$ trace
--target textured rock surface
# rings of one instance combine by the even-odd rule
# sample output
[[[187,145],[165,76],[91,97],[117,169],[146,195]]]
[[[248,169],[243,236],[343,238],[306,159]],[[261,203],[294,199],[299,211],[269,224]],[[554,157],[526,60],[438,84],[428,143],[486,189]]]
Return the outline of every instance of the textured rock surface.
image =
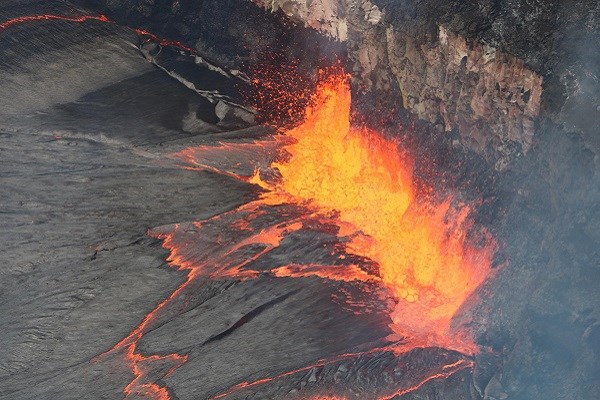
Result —
[[[598,2],[518,1],[361,1],[355,9],[329,1],[267,3],[346,42],[362,106],[374,119],[401,104],[429,123],[387,125],[387,135],[401,135],[414,153],[418,175],[484,201],[477,215],[502,245],[497,264],[505,264],[479,294],[478,306],[465,319],[484,348],[473,371],[425,386],[405,398],[454,400],[458,398],[595,400],[600,398],[600,291],[599,137],[598,132]],[[0,235],[3,246],[0,275],[0,399],[69,398],[119,398],[133,374],[115,359],[93,364],[90,359],[114,345],[185,278],[165,265],[166,252],[145,235],[147,228],[203,218],[230,209],[256,195],[255,190],[221,175],[180,169],[165,155],[188,144],[247,139],[265,131],[226,131],[249,123],[248,115],[226,103],[212,103],[199,92],[205,89],[236,97],[228,79],[193,57],[156,49],[129,30],[93,23],[85,26],[44,22],[32,30],[21,26],[0,37],[0,185]],[[317,279],[273,283],[266,278],[253,282],[217,282],[192,289],[188,304],[164,319],[139,342],[142,354],[188,353],[189,362],[159,382],[172,389],[173,398],[205,398],[241,381],[272,375],[387,334],[385,322],[376,316],[358,321],[329,303],[331,291]],[[200,49],[204,60],[217,60],[227,72],[245,63],[260,63],[268,51],[282,52],[286,59],[302,58],[310,71],[321,56],[331,56],[332,47],[314,32],[294,25],[243,0],[167,1],[89,1],[120,21],[147,28]],[[378,387],[379,381],[368,376],[390,362],[383,353],[354,362],[313,369],[286,380],[231,398],[288,398],[303,389],[334,382],[359,393]],[[0,4],[1,20],[27,14],[75,12],[72,4],[60,1],[11,0]],[[304,257],[328,238],[311,235],[289,242],[282,255]],[[425,349],[405,364],[427,366],[456,359],[457,353]],[[288,293],[296,293],[236,330],[234,322]],[[538,117],[535,85],[542,83]],[[337,332],[333,341],[323,331]],[[461,143],[485,156],[464,150]],[[221,340],[207,340],[232,331]]]
[[[598,78],[594,72],[598,66],[598,3],[591,1],[580,1],[568,7],[556,2],[472,2],[406,1],[326,0],[311,1],[297,0],[255,0],[258,4],[272,10],[281,10],[291,17],[347,43],[348,54],[353,66],[355,82],[363,92],[372,92],[381,97],[395,97],[403,101],[388,101],[388,107],[403,107],[442,130],[458,132],[463,144],[496,163],[497,169],[503,169],[530,149],[543,100],[545,115],[560,123],[566,122],[587,136],[588,140],[596,145],[598,125],[590,116],[599,117]],[[584,124],[564,109],[578,108],[586,109]]]
[[[74,0],[80,4],[106,14],[126,25],[140,27],[173,39],[185,41],[189,45],[197,48],[205,58],[227,68],[241,68],[248,69],[257,64],[264,64],[268,56],[275,54],[283,56],[281,60],[306,59],[306,65],[319,58],[327,58],[333,50],[326,39],[313,30],[308,30],[285,19],[259,8],[250,1],[241,0],[162,1],[101,0]]]
[[[405,39],[391,27],[386,28],[387,50],[387,63],[398,83],[405,107],[421,118],[441,127],[446,131],[457,130],[467,146],[481,154],[495,155],[498,159],[498,166],[502,167],[516,151],[524,153],[529,150],[535,130],[534,121],[539,114],[542,85],[542,78],[524,66],[523,62],[491,47],[478,44],[469,46],[465,39],[440,26],[437,45],[430,47],[412,43],[408,35]]]
[[[1,399],[119,398],[131,375],[123,365],[91,362],[94,357],[110,348],[136,325],[146,313],[175,288],[182,277],[165,264],[166,253],[158,241],[145,236],[149,227],[178,220],[202,218],[232,207],[255,196],[249,188],[222,176],[183,170],[171,162],[156,163],[161,154],[180,147],[193,136],[182,130],[182,119],[192,109],[205,118],[211,115],[211,104],[147,63],[137,47],[141,39],[130,29],[94,22],[87,24],[45,21],[22,24],[0,33],[0,48],[3,55],[0,67],[0,237],[2,244],[0,276],[0,388]],[[72,5],[60,1],[31,4],[11,0],[0,5],[1,21],[18,16],[73,12]]]

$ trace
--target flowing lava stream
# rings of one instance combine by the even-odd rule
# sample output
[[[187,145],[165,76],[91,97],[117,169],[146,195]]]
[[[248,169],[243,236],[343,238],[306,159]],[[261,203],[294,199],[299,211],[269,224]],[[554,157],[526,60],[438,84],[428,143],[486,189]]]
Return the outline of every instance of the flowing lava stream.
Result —
[[[116,24],[116,22],[109,19],[104,15],[92,15],[72,16],[48,14],[42,14],[40,15],[33,15],[17,17],[6,21],[0,24],[0,31],[5,30],[12,26],[30,22],[55,21],[61,21],[77,23],[84,23],[93,21]],[[198,54],[197,50],[188,46],[181,42],[162,38],[145,30],[138,28],[132,28],[136,33],[147,38],[146,41],[153,41],[163,46],[172,46],[193,54]]]
[[[344,241],[347,254],[360,256],[374,261],[379,268],[375,271],[350,263],[340,265],[294,264],[273,267],[270,271],[272,278],[300,278],[312,276],[331,281],[358,282],[382,288],[396,302],[389,311],[390,331],[411,341],[336,356],[276,375],[238,384],[211,397],[217,399],[251,388],[327,365],[371,355],[390,354],[398,357],[416,348],[439,346],[472,354],[478,349],[467,334],[450,330],[450,322],[463,303],[488,276],[495,246],[491,239],[485,240],[485,245],[475,246],[466,237],[470,228],[468,207],[456,208],[451,198],[439,204],[421,199],[414,185],[410,158],[399,151],[399,144],[367,129],[357,129],[350,125],[350,91],[348,77],[338,69],[322,79],[300,124],[276,139],[281,155],[250,178],[206,163],[198,166],[260,185],[267,191],[261,199],[194,225],[198,230],[233,216],[240,218],[230,229],[246,235],[232,245],[224,246],[218,242],[200,261],[191,249],[195,245],[177,239],[186,231],[177,224],[168,231],[156,231],[149,234],[164,240],[163,246],[170,250],[169,264],[188,272],[187,279],[171,295],[156,306],[131,333],[97,359],[112,354],[122,357],[133,373],[133,380],[123,389],[126,397],[142,396],[162,400],[170,399],[168,389],[155,382],[174,371],[187,360],[187,355],[175,354],[144,356],[136,352],[137,344],[146,332],[183,299],[193,283],[201,279],[226,278],[240,280],[254,279],[261,273],[247,268],[251,263],[279,246],[284,237],[303,228],[311,222],[325,220],[338,226],[337,236]],[[391,399],[417,390],[430,381],[447,378],[463,370],[473,368],[473,361],[461,359],[429,374],[418,381],[366,398]],[[114,23],[104,16],[78,16],[40,15],[15,18],[0,24],[0,31],[21,23],[52,20],[79,23],[90,21]],[[258,229],[250,222],[270,212],[270,207],[288,205],[300,212]],[[134,29],[137,33],[164,46],[174,46],[192,53],[196,51],[182,43],[163,39],[141,29]],[[262,249],[240,261],[238,253],[251,245],[263,245]],[[223,146],[201,151],[207,154],[230,151],[231,147]],[[192,161],[195,149],[180,153],[181,158]],[[345,397],[320,396],[313,399],[345,399]],[[160,375],[156,374],[157,364],[162,366]]]
[[[111,22],[107,17],[103,15],[95,16],[91,16],[87,15],[76,17],[72,17],[60,15],[42,14],[44,15],[38,15],[24,16],[11,19],[4,22],[0,24],[0,30],[4,30],[12,26],[22,24],[27,22],[46,21],[65,21],[70,22],[81,23],[89,21],[97,21],[106,23]]]
[[[274,193],[301,203],[308,203],[323,213],[335,212],[343,235],[354,235],[346,250],[378,262],[381,281],[400,301],[391,316],[396,326],[427,338],[433,344],[469,351],[476,350],[467,338],[460,338],[450,332],[450,321],[464,302],[489,274],[494,245],[489,239],[486,246],[475,247],[467,241],[469,207],[453,208],[451,198],[438,205],[429,202],[420,202],[413,181],[411,163],[407,155],[401,155],[398,142],[386,139],[379,134],[364,128],[358,129],[350,126],[351,97],[348,76],[335,69],[329,77],[323,78],[313,99],[313,105],[306,110],[304,122],[284,135],[292,142],[282,147],[287,156],[271,165],[282,176],[278,182],[262,184]]]
[[[307,209],[304,219],[305,223],[312,218],[332,222],[338,226],[338,237],[347,239],[345,249],[347,253],[368,258],[378,263],[378,271],[371,271],[352,264],[345,265],[293,264],[272,268],[272,276],[299,278],[312,276],[332,281],[355,282],[382,286],[396,301],[396,306],[389,310],[391,331],[411,341],[355,353],[343,354],[274,376],[240,383],[210,398],[215,400],[274,381],[347,359],[388,352],[399,356],[419,347],[437,346],[472,354],[478,350],[467,332],[450,330],[451,320],[465,301],[488,276],[495,246],[493,241],[480,231],[484,244],[477,246],[469,242],[466,234],[472,226],[468,218],[470,210],[467,206],[457,207],[450,198],[437,204],[425,197],[421,200],[414,185],[410,160],[399,151],[399,144],[367,129],[352,128],[350,124],[350,92],[348,76],[335,69],[322,79],[301,124],[279,136],[280,154],[267,168],[261,167],[252,177],[245,177],[221,167],[224,173],[259,185],[268,191],[255,204],[293,204]],[[178,157],[199,167],[214,171],[220,169],[211,164],[211,159],[226,159],[236,152],[246,152],[253,144],[224,144],[219,147],[190,148],[179,153]],[[367,398],[391,399],[417,390],[431,381],[450,377],[460,371],[473,368],[473,361],[463,359],[444,366],[416,383]],[[175,255],[186,252],[171,242],[167,246]],[[226,276],[234,277],[241,272],[239,268]],[[255,240],[263,240],[260,232]],[[279,244],[272,242],[271,249]],[[245,271],[248,277],[253,271]]]

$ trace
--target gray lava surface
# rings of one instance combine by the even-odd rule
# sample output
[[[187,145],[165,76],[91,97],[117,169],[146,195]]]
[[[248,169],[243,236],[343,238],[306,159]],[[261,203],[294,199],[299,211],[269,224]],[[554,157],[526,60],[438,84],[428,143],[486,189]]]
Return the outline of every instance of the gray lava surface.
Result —
[[[172,399],[209,399],[224,394],[225,399],[309,398],[314,395],[339,395],[352,399],[383,397],[392,388],[404,399],[548,399],[597,399],[600,392],[599,258],[600,228],[598,155],[578,137],[552,121],[540,121],[538,142],[510,171],[482,179],[483,206],[480,217],[503,244],[500,255],[511,262],[482,287],[480,303],[468,317],[478,343],[487,349],[474,359],[443,348],[419,347],[396,356],[386,350],[390,343],[389,315],[375,303],[360,303],[361,313],[339,300],[340,293],[359,298],[369,287],[314,278],[274,278],[271,269],[291,263],[330,262],[338,238],[319,222],[287,235],[276,250],[263,254],[261,245],[234,248],[248,234],[239,229],[250,220],[240,207],[258,198],[261,188],[219,173],[190,166],[172,154],[189,147],[222,143],[244,144],[272,135],[272,129],[256,125],[237,88],[245,83],[234,73],[175,46],[163,46],[131,28],[156,2],[103,1],[132,26],[97,20],[83,22],[40,19],[20,22],[0,30],[0,340],[0,399],[109,399],[153,397],[152,390],[161,390]],[[207,38],[223,33],[223,16],[240,1],[227,0],[223,8],[195,5],[209,21],[193,18],[190,27],[201,25],[203,41],[196,46],[231,68],[240,58],[257,56],[247,48],[264,28],[246,16],[270,18],[248,2],[234,14],[240,28],[213,48]],[[169,253],[159,235],[176,237],[189,260],[225,268],[237,260],[251,260],[244,267],[257,273],[253,278],[193,276],[168,261]],[[95,15],[64,0],[3,0],[0,5],[0,23],[24,16],[61,15]],[[269,208],[262,219],[252,220],[257,232],[291,221],[301,210],[293,207]],[[173,17],[166,26],[184,38],[193,30]],[[146,360],[132,366],[126,354],[130,349]],[[136,342],[120,342],[144,325]],[[451,365],[473,365],[453,372]],[[447,156],[446,164],[464,165]],[[150,25],[159,28],[162,16]],[[187,358],[177,364],[172,356]],[[139,393],[130,392],[133,381]]]

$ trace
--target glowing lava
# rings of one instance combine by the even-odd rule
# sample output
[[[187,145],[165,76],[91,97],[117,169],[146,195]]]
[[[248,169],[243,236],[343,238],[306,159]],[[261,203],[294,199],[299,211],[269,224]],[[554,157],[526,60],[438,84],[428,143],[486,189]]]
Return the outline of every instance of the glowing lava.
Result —
[[[291,232],[329,223],[337,225],[336,234],[347,253],[373,260],[379,265],[377,270],[346,260],[343,254],[335,264],[292,264],[270,267],[271,276],[282,278],[318,277],[324,280],[343,282],[357,282],[374,287],[384,287],[397,301],[395,308],[390,310],[391,328],[403,341],[354,353],[342,354],[272,376],[241,382],[210,398],[218,399],[345,360],[388,354],[399,362],[415,349],[440,346],[470,354],[477,350],[471,339],[450,329],[450,321],[465,301],[490,273],[491,258],[495,247],[494,242],[481,232],[484,245],[475,246],[466,237],[472,227],[468,220],[470,208],[453,206],[452,198],[435,203],[428,188],[416,189],[410,159],[400,152],[398,143],[370,130],[353,128],[350,124],[350,90],[346,74],[335,73],[320,83],[301,124],[277,138],[282,150],[279,157],[266,168],[262,157],[253,157],[257,170],[253,176],[245,175],[236,155],[267,149],[267,144],[258,143],[189,148],[176,156],[203,169],[220,172],[259,185],[268,191],[252,207],[244,206],[254,218],[269,212],[269,206],[295,204],[304,214],[284,223],[276,217],[277,224],[249,239],[240,240],[232,249],[239,249],[244,243],[269,244],[266,248],[254,256],[254,260],[279,245],[283,237]],[[473,360],[465,358],[424,372],[418,380],[398,383],[393,390],[381,388],[365,397],[381,400],[394,398],[417,390],[433,380],[444,380],[461,371],[474,368]],[[224,276],[241,278],[258,276],[258,271],[246,270],[240,265],[209,272],[213,277]],[[240,231],[252,232],[259,228],[246,221],[235,225]],[[173,254],[183,254],[187,247],[169,245]],[[366,303],[359,302],[364,313],[368,307]],[[366,294],[377,298],[375,289]],[[181,243],[188,243],[181,232]],[[356,301],[349,295],[348,304]],[[367,301],[383,301],[376,298]]]
[[[401,300],[391,316],[399,327],[428,336],[439,345],[448,341],[450,321],[461,305],[489,273],[493,246],[478,248],[470,245],[466,239],[468,208],[453,210],[449,200],[437,205],[420,202],[413,184],[410,160],[399,152],[398,143],[384,138],[374,131],[350,127],[350,112],[351,98],[348,80],[344,74],[338,73],[323,80],[319,85],[310,107],[306,109],[304,122],[284,134],[293,141],[282,148],[286,154],[283,159],[272,164],[281,174],[281,179],[273,185],[273,190],[282,192],[299,202],[308,202],[324,213],[336,212],[344,226],[345,234],[350,234],[348,224],[355,229],[354,235],[347,247],[351,253],[367,257],[378,263],[381,280]]]
[[[440,346],[470,354],[477,349],[469,338],[450,330],[450,321],[465,301],[489,274],[494,243],[483,235],[484,246],[475,246],[467,240],[469,207],[456,208],[450,198],[435,204],[428,188],[415,189],[410,159],[400,152],[398,143],[370,130],[353,128],[350,124],[350,89],[346,74],[337,72],[321,81],[301,124],[285,132],[274,141],[195,147],[179,152],[176,157],[199,168],[221,173],[240,180],[257,184],[268,191],[259,199],[229,213],[238,217],[234,224],[220,226],[225,237],[218,240],[229,245],[203,249],[220,262],[191,261],[199,244],[187,236],[186,230],[177,228],[165,236],[165,246],[171,250],[171,263],[214,278],[254,279],[261,273],[245,267],[280,245],[284,237],[293,232],[333,224],[337,226],[335,232],[346,253],[375,261],[378,267],[374,269],[341,254],[334,264],[311,263],[305,264],[270,265],[268,270],[275,278],[298,278],[315,277],[331,281],[360,283],[371,288],[365,292],[371,299],[360,301],[344,295],[346,304],[359,305],[365,314],[373,302],[385,302],[374,288],[383,288],[398,301],[390,313],[392,334],[388,345],[354,353],[342,354],[272,376],[241,382],[215,395],[211,399],[221,398],[342,361],[386,354],[399,362],[414,349]],[[383,388],[377,393],[370,393],[368,399],[389,399],[415,391],[431,381],[445,379],[474,365],[470,359],[460,359],[455,362],[423,372],[418,380],[398,383],[393,390]],[[235,261],[243,247],[260,244],[266,246],[243,262]],[[295,206],[295,212],[277,217],[275,207],[286,207]],[[265,162],[275,143],[281,150],[275,161]],[[273,215],[264,226],[256,223],[262,216]],[[248,163],[256,169],[252,176]],[[233,242],[227,235],[238,237]],[[394,338],[404,338],[394,343]]]
[[[297,278],[314,277],[342,282],[357,282],[385,289],[398,300],[395,309],[391,310],[392,329],[403,337],[411,337],[411,342],[371,348],[365,351],[342,354],[285,372],[238,384],[215,395],[215,399],[324,366],[362,357],[386,354],[397,358],[418,347],[443,346],[468,352],[474,351],[473,344],[450,332],[450,321],[465,301],[489,274],[494,245],[488,240],[485,246],[476,247],[467,240],[469,208],[457,209],[449,199],[438,204],[420,194],[415,187],[410,159],[399,151],[398,143],[370,130],[353,128],[350,124],[350,90],[347,76],[339,71],[321,81],[302,122],[275,141],[188,150],[178,156],[199,167],[259,185],[270,191],[258,201],[193,225],[201,234],[191,237],[193,230],[175,226],[167,232],[153,232],[171,252],[169,263],[188,272],[187,280],[149,313],[134,330],[105,354],[116,354],[127,363],[134,376],[123,392],[128,397],[141,396],[164,400],[169,398],[168,390],[155,381],[170,374],[187,360],[187,355],[176,354],[144,356],[136,352],[137,343],[154,325],[159,323],[183,302],[198,278],[248,280],[268,271],[273,278]],[[350,261],[330,265],[314,264],[275,265],[265,272],[246,268],[264,255],[279,246],[286,235],[305,229],[324,220],[336,224],[339,229],[336,233],[348,253],[374,260],[378,266],[376,272]],[[417,390],[431,380],[446,378],[473,365],[472,361],[462,359],[420,376],[418,382],[405,382],[372,398],[387,399]],[[261,173],[244,175],[229,157],[233,152],[244,154],[244,159],[252,158],[252,152],[257,148],[269,155],[274,144],[281,147],[283,155],[269,165],[261,154],[254,160]],[[54,20],[83,23],[87,21],[112,22],[104,16],[71,17],[54,15],[40,15],[16,18],[0,24],[0,31],[24,22]],[[179,42],[162,39],[141,29],[134,30],[149,40],[195,53],[194,49]],[[276,205],[293,209],[271,217]],[[199,237],[217,237],[214,243],[198,244]],[[223,164],[232,162],[233,169],[223,168]],[[292,97],[288,92],[282,99],[286,101]],[[314,399],[331,399],[338,398],[325,396]],[[252,253],[247,249],[260,248]]]
[[[193,48],[188,46],[181,42],[162,38],[143,29],[137,28],[136,27],[135,32],[142,36],[147,36],[147,42],[152,41],[156,42],[162,46],[170,47],[176,47],[187,52],[194,54],[199,54],[197,50]]]
[[[0,30],[4,30],[12,26],[30,22],[55,21],[61,21],[77,23],[84,23],[94,21],[105,23],[116,23],[104,15],[92,15],[72,16],[48,14],[42,14],[40,15],[33,15],[17,17],[6,21],[0,24]],[[147,42],[152,41],[166,47],[176,47],[182,50],[193,54],[198,55],[198,51],[194,48],[190,47],[179,41],[162,38],[152,33],[140,28],[134,28],[133,30],[139,35],[145,37]]]
[[[24,16],[11,19],[4,22],[0,24],[0,30],[4,30],[12,26],[28,22],[41,21],[63,21],[81,23],[89,21],[111,22],[106,16],[102,15],[97,16],[93,16],[85,15],[86,16],[73,17],[58,15],[45,14],[41,15]]]

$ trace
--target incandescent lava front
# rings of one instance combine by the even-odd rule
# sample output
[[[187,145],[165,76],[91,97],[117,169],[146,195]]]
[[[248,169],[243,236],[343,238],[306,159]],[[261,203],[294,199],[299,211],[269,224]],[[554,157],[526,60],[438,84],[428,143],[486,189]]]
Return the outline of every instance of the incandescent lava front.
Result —
[[[190,168],[222,174],[260,186],[262,190],[257,200],[204,221],[188,222],[154,229],[150,234],[164,240],[163,246],[171,251],[169,261],[174,267],[188,271],[187,280],[112,351],[121,349],[136,378],[126,389],[126,393],[164,398],[169,392],[148,378],[157,374],[149,367],[155,359],[166,377],[186,362],[188,353],[144,357],[136,351],[137,343],[152,325],[159,326],[177,309],[184,313],[187,300],[198,286],[210,282],[260,282],[266,280],[275,286],[279,280],[292,280],[297,288],[262,305],[241,318],[227,329],[206,339],[203,346],[220,342],[270,308],[297,296],[308,279],[316,280],[339,310],[364,324],[365,317],[378,321],[361,343],[337,343],[343,351],[324,354],[308,363],[285,362],[295,367],[260,366],[260,370],[269,371],[216,392],[210,398],[243,398],[273,385],[287,385],[308,373],[310,385],[288,391],[285,397],[387,399],[417,391],[429,383],[448,379],[474,366],[470,356],[478,350],[466,329],[451,329],[451,319],[489,274],[495,243],[482,229],[475,229],[469,217],[470,207],[451,198],[436,198],[433,189],[414,183],[410,157],[399,142],[368,129],[352,127],[350,123],[351,98],[348,77],[338,66],[321,72],[320,80],[300,124],[265,140],[188,148],[175,155]],[[356,373],[369,375],[368,385],[351,377]],[[355,327],[347,325],[345,335],[351,335]],[[336,332],[322,332],[335,338]]]

